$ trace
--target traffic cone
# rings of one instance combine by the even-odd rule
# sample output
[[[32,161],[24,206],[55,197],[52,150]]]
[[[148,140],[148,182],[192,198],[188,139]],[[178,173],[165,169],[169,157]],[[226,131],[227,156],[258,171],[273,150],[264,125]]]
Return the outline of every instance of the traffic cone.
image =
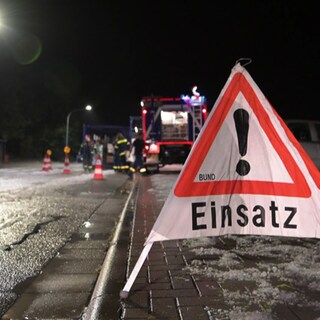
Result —
[[[47,164],[48,170],[52,170],[51,162],[51,158],[49,154],[47,156]]]
[[[63,173],[66,174],[70,174],[71,172],[70,168],[69,167],[69,163],[70,163],[69,159],[68,154],[65,154],[64,168]]]
[[[43,165],[42,170],[44,171],[48,171],[52,169],[51,167],[51,163],[50,158],[46,153],[43,160]]]
[[[99,179],[97,180],[103,179],[102,165],[101,158],[100,154],[98,154],[96,161],[94,173],[94,175],[93,179]]]

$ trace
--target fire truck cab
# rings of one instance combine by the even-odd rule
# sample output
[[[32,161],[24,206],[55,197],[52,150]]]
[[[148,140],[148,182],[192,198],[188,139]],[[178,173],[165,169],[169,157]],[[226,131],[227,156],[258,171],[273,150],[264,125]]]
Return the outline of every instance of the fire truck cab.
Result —
[[[193,96],[184,95],[174,98],[168,98],[155,96],[145,97],[141,100],[142,114],[142,130],[146,148],[145,164],[147,171],[159,171],[159,168],[169,164],[183,164],[185,161],[206,119],[207,113],[206,99],[197,92],[197,86],[192,87]]]

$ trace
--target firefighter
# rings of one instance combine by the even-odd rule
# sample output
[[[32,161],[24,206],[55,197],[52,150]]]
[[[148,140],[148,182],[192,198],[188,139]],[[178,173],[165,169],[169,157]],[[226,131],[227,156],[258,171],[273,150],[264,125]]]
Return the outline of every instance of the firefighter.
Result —
[[[129,167],[128,163],[127,162],[127,155],[129,151],[130,146],[130,142],[126,139],[122,133],[118,133],[115,140],[115,146],[114,144],[115,154],[115,158],[114,167],[115,171],[123,172],[124,173],[128,173]]]
[[[80,147],[79,154],[81,156],[83,164],[84,171],[87,173],[91,173],[93,170],[93,159],[95,152],[95,146],[94,142],[89,134],[87,134],[86,133],[84,142],[82,143]]]
[[[140,174],[146,173],[146,170],[144,166],[144,157],[143,159],[145,145],[142,134],[140,131],[137,136],[133,142],[130,147],[130,154],[133,154],[133,160],[132,164],[129,169],[131,175],[136,172],[142,173]]]

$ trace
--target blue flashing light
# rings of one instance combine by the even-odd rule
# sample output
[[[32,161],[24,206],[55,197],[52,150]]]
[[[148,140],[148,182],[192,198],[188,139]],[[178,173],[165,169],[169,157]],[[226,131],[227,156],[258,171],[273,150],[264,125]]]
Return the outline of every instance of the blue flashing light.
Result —
[[[180,96],[181,100],[186,101],[184,102],[189,103],[190,99],[191,99],[190,96],[186,95],[182,95]]]

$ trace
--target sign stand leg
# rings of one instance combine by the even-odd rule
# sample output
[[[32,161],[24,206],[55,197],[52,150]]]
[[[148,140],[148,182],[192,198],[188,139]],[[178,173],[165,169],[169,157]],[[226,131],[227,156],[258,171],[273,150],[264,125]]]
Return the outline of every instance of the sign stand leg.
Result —
[[[129,292],[146,258],[153,244],[153,242],[149,243],[147,243],[144,247],[127,281],[123,289],[120,293],[120,298],[123,299],[127,298],[129,294]]]

